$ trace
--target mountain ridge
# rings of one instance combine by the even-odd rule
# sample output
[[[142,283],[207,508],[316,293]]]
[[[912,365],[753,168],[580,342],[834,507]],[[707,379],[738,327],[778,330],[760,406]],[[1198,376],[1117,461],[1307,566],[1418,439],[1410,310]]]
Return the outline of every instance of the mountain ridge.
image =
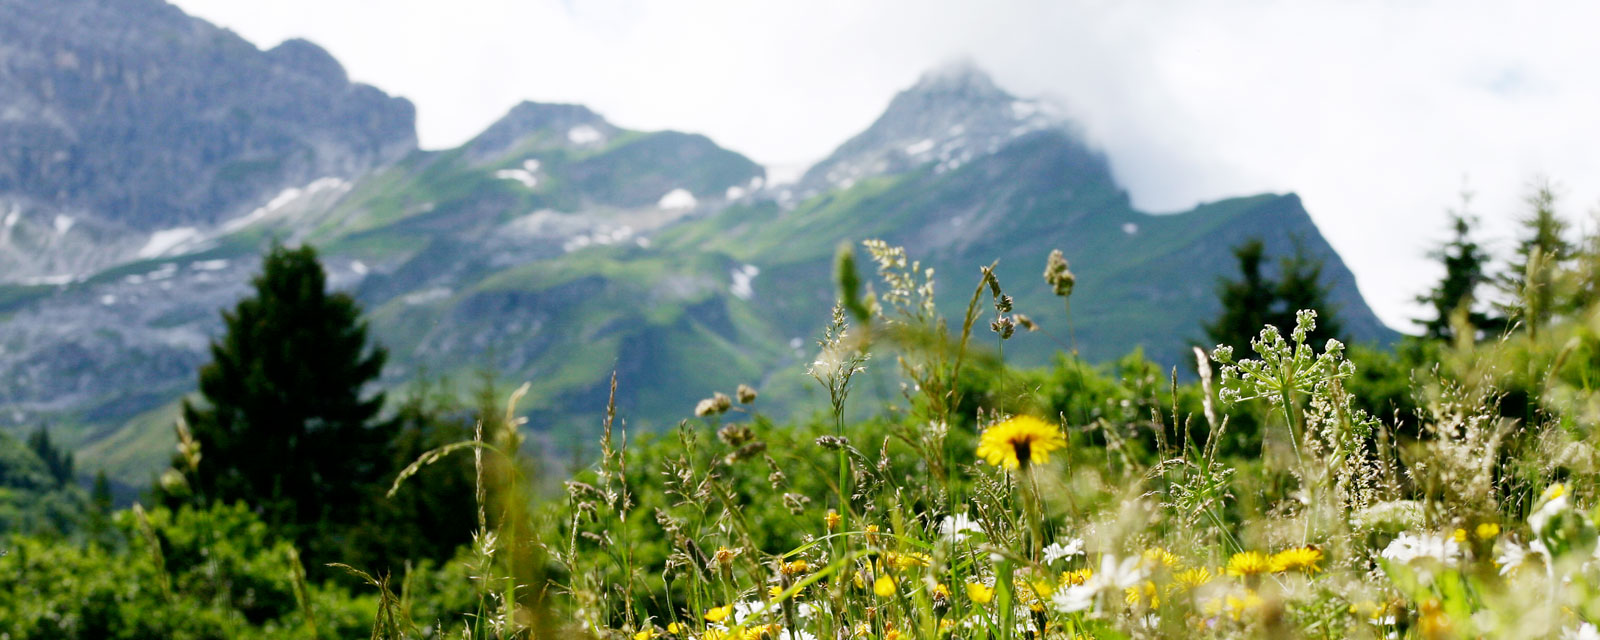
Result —
[[[1218,201],[1185,212],[1154,215],[1135,210],[1102,153],[1040,102],[1015,98],[971,65],[934,70],[891,100],[883,115],[790,185],[768,185],[765,168],[697,133],[623,130],[583,105],[520,102],[478,136],[453,150],[408,150],[346,176],[310,176],[179,235],[156,225],[135,249],[84,276],[53,284],[0,284],[0,380],[0,424],[56,423],[92,464],[106,465],[124,482],[139,482],[169,451],[173,401],[193,388],[193,373],[220,327],[217,311],[245,295],[261,249],[275,239],[319,246],[332,287],[354,292],[392,358],[382,384],[396,388],[423,369],[467,381],[486,369],[504,381],[532,381],[528,409],[546,442],[584,436],[605,404],[609,372],[619,372],[621,414],[639,428],[673,424],[703,395],[747,382],[763,383],[763,405],[776,414],[804,405],[815,391],[800,371],[834,296],[830,265],[836,245],[875,237],[907,247],[912,257],[934,267],[942,295],[971,286],[977,266],[1000,259],[998,273],[1019,307],[1047,328],[1040,335],[1018,334],[1005,353],[1019,365],[1043,364],[1060,346],[1049,339],[1070,324],[1087,358],[1108,361],[1138,346],[1162,363],[1181,363],[1202,319],[1215,314],[1215,282],[1234,268],[1228,248],[1255,234],[1277,255],[1299,240],[1321,259],[1355,337],[1382,342],[1394,333],[1377,321],[1297,196],[1271,194]],[[336,60],[308,42],[287,42],[261,54],[331,83],[344,75]],[[1064,249],[1080,279],[1069,318],[1038,276],[1047,252]]]

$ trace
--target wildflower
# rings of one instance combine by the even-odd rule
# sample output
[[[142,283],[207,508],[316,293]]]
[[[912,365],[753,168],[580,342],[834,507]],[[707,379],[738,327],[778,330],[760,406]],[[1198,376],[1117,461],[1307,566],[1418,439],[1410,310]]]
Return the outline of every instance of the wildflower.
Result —
[[[1455,566],[1460,549],[1456,541],[1450,538],[1435,534],[1415,535],[1407,532],[1401,534],[1389,543],[1381,554],[1383,558],[1404,564],[1413,564],[1419,561],[1435,561],[1446,566]]]
[[[1142,555],[1144,566],[1152,568],[1170,568],[1175,566],[1180,563],[1180,558],[1171,552],[1159,547],[1155,547],[1145,551]]]
[[[1083,553],[1083,542],[1081,539],[1073,538],[1067,540],[1065,544],[1058,542],[1053,543],[1043,549],[1043,552],[1046,563],[1052,563],[1060,559],[1084,554]]]
[[[758,395],[755,389],[745,384],[739,384],[736,390],[736,395],[737,399],[740,404],[749,404],[755,401]]]
[[[1061,577],[1061,583],[1064,585],[1081,585],[1086,582],[1093,576],[1094,572],[1092,568],[1085,567],[1081,569],[1064,572]]]
[[[977,582],[968,582],[966,585],[966,591],[969,599],[980,605],[987,604],[991,601],[994,592],[993,588]]]
[[[936,606],[943,606],[948,604],[950,600],[951,594],[947,585],[943,583],[939,583],[932,589],[932,597]]]
[[[877,578],[873,585],[873,593],[880,598],[887,598],[893,596],[896,590],[896,585],[894,581],[891,577],[885,575]]]
[[[809,569],[809,565],[805,559],[798,559],[793,561],[783,564],[781,568],[781,573],[791,576],[806,573]]]
[[[1583,622],[1578,627],[1563,630],[1562,635],[1562,640],[1600,640],[1600,631],[1594,624],[1587,622]]]
[[[887,553],[886,559],[889,566],[898,571],[905,571],[913,568],[927,566],[931,563],[931,557],[926,554],[920,553]]]
[[[1159,593],[1154,581],[1146,581],[1144,585],[1131,587],[1125,589],[1125,603],[1132,606],[1146,605],[1153,608],[1159,606]]]
[[[986,460],[989,464],[1010,469],[1027,468],[1030,464],[1047,462],[1049,452],[1066,446],[1065,439],[1057,428],[1037,418],[1024,415],[994,425],[985,430],[976,451],[977,456]]]
[[[1101,569],[1082,583],[1057,591],[1052,600],[1056,609],[1064,613],[1071,613],[1089,608],[1093,603],[1095,596],[1103,591],[1124,592],[1144,581],[1145,573],[1141,566],[1141,558],[1137,556],[1120,560],[1109,554],[1101,556]]]
[[[731,550],[726,547],[720,547],[714,552],[712,560],[715,565],[724,568],[730,567],[735,558],[741,553],[741,550]]]
[[[1513,573],[1523,566],[1526,561],[1528,550],[1514,542],[1507,540],[1500,543],[1501,553],[1495,560],[1495,564],[1499,567],[1499,575],[1504,576]]]
[[[830,509],[825,517],[825,521],[826,529],[831,532],[838,529],[842,521],[842,516],[836,511]]]
[[[1320,571],[1318,564],[1323,558],[1323,552],[1315,546],[1305,546],[1286,549],[1275,554],[1271,558],[1272,571],[1276,572],[1299,571],[1305,573],[1316,573]]]
[[[676,621],[670,623],[667,627],[668,634],[677,635],[681,633],[683,629]]]
[[[772,601],[777,601],[782,594],[783,590],[783,587],[779,585],[771,585],[768,590],[768,599]]]
[[[1233,554],[1228,563],[1226,571],[1228,575],[1237,577],[1246,576],[1253,576],[1268,572],[1273,570],[1273,565],[1270,559],[1263,553],[1256,551],[1247,551]]]
[[[868,525],[865,529],[866,535],[866,539],[869,545],[878,545],[881,541],[878,535],[880,528],[878,525]]]
[[[1495,523],[1482,523],[1476,526],[1475,532],[1478,538],[1482,540],[1488,540],[1493,538],[1500,533],[1500,526]]]
[[[1202,567],[1183,570],[1178,572],[1173,576],[1176,583],[1188,589],[1193,589],[1211,582],[1212,574],[1206,569]]]
[[[1459,544],[1465,542],[1467,538],[1467,531],[1463,528],[1456,528],[1451,535],[1452,540]]]
[[[1436,598],[1430,598],[1419,605],[1420,615],[1417,626],[1423,638],[1434,638],[1455,637],[1453,623],[1449,615],[1445,612],[1441,602]]]
[[[633,640],[649,640],[654,634],[652,629],[644,629],[635,633],[632,637]]]
[[[720,622],[726,619],[733,613],[734,606],[731,604],[718,607],[711,607],[704,615],[704,619],[712,623]]]
[[[974,533],[983,533],[982,527],[964,513],[945,517],[940,523],[940,531],[942,536],[949,539],[958,539]]]
[[[1542,534],[1546,523],[1556,515],[1566,510],[1570,505],[1568,500],[1566,488],[1563,484],[1558,483],[1550,486],[1541,497],[1540,506],[1529,516],[1528,521],[1536,537]]]

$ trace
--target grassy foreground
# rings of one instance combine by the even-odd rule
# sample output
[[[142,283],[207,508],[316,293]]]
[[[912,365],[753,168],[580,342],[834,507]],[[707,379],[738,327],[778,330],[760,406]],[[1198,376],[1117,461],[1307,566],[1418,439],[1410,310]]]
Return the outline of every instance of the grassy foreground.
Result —
[[[474,438],[428,452],[399,475],[390,494],[406,493],[446,456],[471,456],[477,488],[473,543],[444,565],[421,564],[393,577],[346,566],[351,583],[310,584],[294,547],[270,539],[245,507],[121,512],[95,542],[66,544],[19,538],[0,559],[0,636],[107,637],[803,639],[1251,637],[1600,638],[1600,556],[1595,523],[1600,461],[1594,438],[1600,407],[1600,311],[1580,270],[1548,280],[1583,302],[1501,335],[1405,346],[1396,354],[1305,341],[1317,314],[1303,311],[1287,336],[1270,326],[1245,350],[1197,350],[1191,384],[1137,356],[1097,369],[1063,354],[1049,370],[1006,368],[1004,339],[1016,331],[1050,331],[1071,351],[1070,317],[1039,309],[1019,314],[991,269],[982,269],[964,316],[951,323],[936,312],[932,274],[891,246],[866,243],[878,277],[867,286],[848,255],[841,260],[841,294],[808,371],[828,399],[807,422],[781,427],[760,414],[758,390],[744,385],[684,405],[695,413],[668,434],[630,434],[608,410],[594,465],[563,482],[549,476],[521,435],[517,391],[500,415],[482,417]],[[857,407],[851,393],[864,384],[896,384],[903,400],[881,408]],[[1053,256],[1045,277],[1063,300],[1072,293],[1071,272]]]

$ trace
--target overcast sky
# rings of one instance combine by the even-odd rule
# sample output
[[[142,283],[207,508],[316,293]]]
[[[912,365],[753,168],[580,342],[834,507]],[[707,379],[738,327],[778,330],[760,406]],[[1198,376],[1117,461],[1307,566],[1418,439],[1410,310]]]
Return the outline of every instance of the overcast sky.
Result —
[[[272,0],[176,0],[177,5],[268,48],[291,36],[312,39],[341,60],[352,76],[417,104],[421,142],[431,149],[461,144],[522,99],[584,103],[623,127],[694,131],[769,165],[797,165],[816,159],[871,122],[894,94],[929,68],[963,57],[975,61],[1015,94],[1056,99],[1110,159],[1137,206],[1152,212],[1183,210],[1199,202],[1266,191],[1299,193],[1324,233],[1355,272],[1364,295],[1387,323],[1405,331],[1418,311],[1410,299],[1435,281],[1439,271],[1423,255],[1444,236],[1445,210],[1455,206],[1465,183],[1492,247],[1506,248],[1531,182],[1544,175],[1556,183],[1565,215],[1586,225],[1600,200],[1600,42],[1600,3],[1482,2],[1128,2],[864,0],[757,1],[741,0]]]

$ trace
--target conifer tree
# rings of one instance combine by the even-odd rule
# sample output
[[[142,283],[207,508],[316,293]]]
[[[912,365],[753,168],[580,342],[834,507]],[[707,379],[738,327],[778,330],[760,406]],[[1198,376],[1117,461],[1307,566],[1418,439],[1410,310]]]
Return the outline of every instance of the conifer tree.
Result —
[[[1555,274],[1574,256],[1575,248],[1567,239],[1567,223],[1557,215],[1555,189],[1547,180],[1535,185],[1533,193],[1525,199],[1531,210],[1519,221],[1522,231],[1514,255],[1506,270],[1498,279],[1500,287],[1510,302],[1500,305],[1508,323],[1520,320],[1528,331],[1536,334],[1539,327],[1546,323],[1559,306],[1554,297]]]
[[[1475,331],[1490,330],[1494,324],[1486,313],[1474,309],[1474,302],[1478,300],[1477,288],[1489,281],[1486,270],[1489,260],[1488,254],[1472,237],[1472,231],[1478,220],[1466,211],[1471,195],[1463,193],[1461,210],[1450,212],[1450,225],[1454,237],[1428,255],[1444,266],[1444,277],[1426,294],[1417,296],[1416,301],[1433,310],[1433,318],[1414,320],[1422,327],[1424,337],[1436,340],[1455,340],[1454,321],[1458,311],[1463,314],[1468,327]]]
[[[1236,280],[1223,280],[1218,290],[1222,309],[1217,319],[1204,327],[1211,344],[1231,346],[1236,350],[1247,350],[1252,339],[1257,338],[1264,326],[1273,325],[1287,339],[1296,324],[1295,318],[1297,310],[1310,309],[1318,311],[1317,328],[1307,340],[1320,347],[1327,339],[1339,336],[1343,332],[1334,307],[1328,300],[1330,288],[1322,282],[1322,263],[1308,254],[1298,241],[1293,254],[1278,259],[1278,278],[1271,279],[1264,273],[1265,249],[1260,239],[1252,239],[1236,247],[1233,252],[1238,264],[1240,277]]]
[[[223,313],[226,335],[211,344],[211,360],[199,372],[200,402],[185,400],[182,410],[202,458],[188,478],[193,497],[203,502],[247,502],[270,524],[302,543],[302,548],[338,545],[338,532],[362,518],[378,486],[394,466],[387,446],[393,425],[376,420],[384,402],[383,393],[367,395],[363,389],[377,378],[387,356],[382,348],[367,345],[366,325],[354,300],[347,295],[327,293],[325,274],[311,247],[292,249],[275,244],[265,258],[262,273],[253,280],[254,294]]]

